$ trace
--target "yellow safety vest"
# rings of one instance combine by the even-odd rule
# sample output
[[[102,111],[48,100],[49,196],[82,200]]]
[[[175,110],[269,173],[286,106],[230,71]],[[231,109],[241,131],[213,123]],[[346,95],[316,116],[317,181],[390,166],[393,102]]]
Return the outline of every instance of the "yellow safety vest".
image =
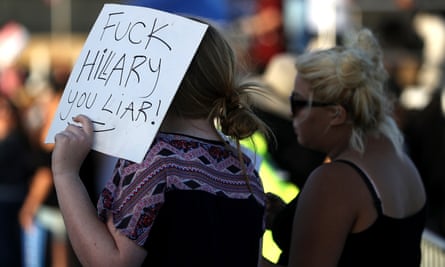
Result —
[[[275,194],[288,203],[299,193],[298,187],[294,184],[286,180],[280,175],[280,171],[271,163],[267,148],[268,147],[266,138],[260,133],[256,133],[250,138],[248,138],[241,141],[241,145],[262,158],[259,168],[259,173],[265,192],[270,192]],[[263,256],[272,262],[277,263],[281,251],[272,238],[271,230],[266,230],[263,237],[263,244],[262,252]]]

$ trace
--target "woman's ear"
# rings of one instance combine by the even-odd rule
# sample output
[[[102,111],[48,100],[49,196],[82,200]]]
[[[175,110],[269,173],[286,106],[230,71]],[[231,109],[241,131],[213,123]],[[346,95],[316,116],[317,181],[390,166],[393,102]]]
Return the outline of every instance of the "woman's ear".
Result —
[[[340,105],[336,105],[331,108],[330,117],[331,115],[331,125],[337,125],[342,124],[346,121],[347,117],[347,113],[345,108],[344,107]]]

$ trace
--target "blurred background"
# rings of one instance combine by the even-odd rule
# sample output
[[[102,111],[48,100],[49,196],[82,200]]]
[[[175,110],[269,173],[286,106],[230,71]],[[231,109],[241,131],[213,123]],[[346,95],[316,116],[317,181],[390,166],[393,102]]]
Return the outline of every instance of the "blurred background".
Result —
[[[257,112],[268,122],[276,133],[278,145],[272,145],[260,138],[263,143],[261,153],[267,161],[262,176],[266,190],[278,194],[289,203],[303,185],[308,173],[325,157],[310,151],[305,151],[295,143],[291,125],[287,100],[291,90],[294,76],[293,63],[294,57],[305,50],[341,44],[344,36],[358,27],[368,27],[375,32],[384,50],[385,62],[390,78],[387,85],[395,101],[394,115],[406,137],[406,149],[421,172],[429,199],[429,218],[424,242],[424,266],[445,266],[445,259],[426,262],[430,251],[437,250],[439,254],[445,252],[445,175],[442,167],[445,157],[445,0],[179,0],[137,0],[117,1],[83,0],[1,0],[0,5],[0,214],[0,266],[51,266],[56,267],[79,266],[65,233],[52,183],[50,164],[51,146],[42,142],[72,68],[91,28],[105,3],[133,4],[177,13],[204,17],[218,25],[233,45],[244,71],[253,75],[270,89],[271,100],[258,99],[255,103]],[[82,170],[91,198],[95,201],[114,161],[109,157],[92,152]],[[264,247],[264,255],[273,261],[279,253],[272,243]]]

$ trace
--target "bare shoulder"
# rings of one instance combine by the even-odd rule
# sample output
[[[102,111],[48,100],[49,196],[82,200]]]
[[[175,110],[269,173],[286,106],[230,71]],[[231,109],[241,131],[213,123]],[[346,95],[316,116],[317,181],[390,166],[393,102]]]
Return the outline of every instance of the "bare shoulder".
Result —
[[[318,167],[309,177],[300,195],[299,201],[304,202],[309,206],[315,206],[332,209],[333,210],[340,210],[351,213],[359,212],[364,202],[368,202],[370,196],[366,185],[358,172],[350,166],[346,164],[338,162],[331,162]]]
[[[330,162],[322,165],[312,172],[308,180],[306,185],[308,189],[321,187],[326,189],[330,191],[339,190],[343,193],[346,193],[347,190],[359,185],[363,183],[359,173],[355,169],[348,165],[343,163],[337,162]]]

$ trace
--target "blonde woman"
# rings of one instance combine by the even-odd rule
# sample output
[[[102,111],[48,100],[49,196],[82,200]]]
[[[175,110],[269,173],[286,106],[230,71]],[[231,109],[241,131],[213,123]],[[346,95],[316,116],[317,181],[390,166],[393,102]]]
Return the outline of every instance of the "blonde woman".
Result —
[[[421,234],[424,228],[426,215],[426,196],[419,172],[403,150],[403,137],[392,117],[391,100],[385,92],[386,71],[383,66],[381,48],[370,30],[362,29],[343,46],[305,53],[296,59],[297,74],[294,89],[290,100],[293,114],[293,124],[299,143],[306,147],[326,153],[331,161],[322,165],[312,172],[299,196],[292,227],[289,232],[291,246],[288,250],[288,266],[296,267],[373,266],[419,266]]]

